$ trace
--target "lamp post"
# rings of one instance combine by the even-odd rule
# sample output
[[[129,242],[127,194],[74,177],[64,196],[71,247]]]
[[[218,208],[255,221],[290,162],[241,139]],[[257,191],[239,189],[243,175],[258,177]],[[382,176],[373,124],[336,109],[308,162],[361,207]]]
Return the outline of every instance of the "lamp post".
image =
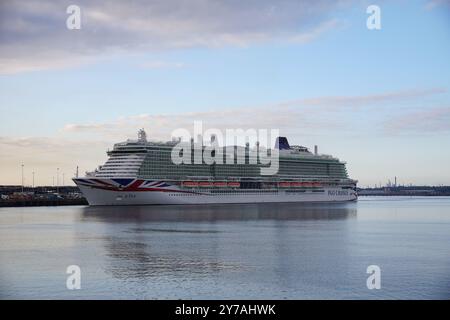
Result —
[[[33,170],[32,175],[32,184],[34,190],[35,184],[35,173]]]
[[[57,194],[59,194],[59,168],[57,168],[57,175],[56,190]]]
[[[24,164],[21,164],[21,178],[22,190],[22,194],[24,191]]]

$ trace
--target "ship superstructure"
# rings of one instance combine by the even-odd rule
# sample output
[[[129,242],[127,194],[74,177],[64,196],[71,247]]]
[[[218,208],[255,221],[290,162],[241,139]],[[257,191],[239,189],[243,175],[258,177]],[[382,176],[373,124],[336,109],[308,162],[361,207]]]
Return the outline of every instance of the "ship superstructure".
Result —
[[[334,157],[317,153],[317,147],[313,153],[303,146],[290,146],[286,138],[278,137],[275,148],[279,155],[279,169],[275,175],[261,175],[261,164],[249,160],[258,146],[235,146],[232,155],[236,161],[241,156],[240,162],[228,163],[225,158],[231,155],[223,149],[223,161],[211,164],[194,161],[195,145],[192,141],[192,161],[188,163],[175,164],[171,158],[172,150],[180,141],[158,142],[147,141],[145,131],[141,129],[137,139],[115,144],[113,150],[107,152],[109,157],[105,164],[82,178],[74,178],[74,182],[79,186],[90,205],[190,204],[217,203],[301,202],[353,201],[357,199],[356,182],[348,177],[345,163]]]

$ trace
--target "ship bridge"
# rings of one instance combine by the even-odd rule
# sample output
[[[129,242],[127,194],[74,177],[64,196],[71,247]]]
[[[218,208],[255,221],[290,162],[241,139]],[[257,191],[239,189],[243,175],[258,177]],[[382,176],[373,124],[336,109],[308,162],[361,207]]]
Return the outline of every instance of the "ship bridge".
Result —
[[[137,177],[138,172],[145,158],[145,154],[119,154],[115,153],[110,155],[110,157],[105,164],[101,166],[95,171],[94,176],[97,177],[107,178],[128,177]]]
[[[145,130],[141,129],[138,134],[138,140],[128,140],[128,141],[115,144],[113,150],[107,152],[109,158],[107,162],[89,175],[102,178],[136,178],[140,168],[145,158],[147,151],[147,142]]]

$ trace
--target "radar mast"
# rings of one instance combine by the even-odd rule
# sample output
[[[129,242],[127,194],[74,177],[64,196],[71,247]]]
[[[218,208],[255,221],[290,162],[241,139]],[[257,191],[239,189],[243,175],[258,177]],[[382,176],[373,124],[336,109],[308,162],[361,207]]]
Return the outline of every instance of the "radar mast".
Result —
[[[143,128],[138,131],[138,141],[141,142],[145,142],[143,143],[147,142],[147,138],[145,130]]]

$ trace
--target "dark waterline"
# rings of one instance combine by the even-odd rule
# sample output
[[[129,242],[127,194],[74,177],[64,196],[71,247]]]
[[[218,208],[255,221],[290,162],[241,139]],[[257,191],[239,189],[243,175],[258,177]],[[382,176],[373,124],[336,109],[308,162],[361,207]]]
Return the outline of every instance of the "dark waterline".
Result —
[[[77,299],[291,299],[450,299],[450,197],[435,197],[366,197],[356,203],[336,204],[278,204],[244,205],[128,207],[56,207],[0,208],[0,298]],[[381,269],[381,290],[368,290],[366,284],[366,267],[377,264]],[[66,267],[77,264],[81,269],[81,290],[66,289]]]

